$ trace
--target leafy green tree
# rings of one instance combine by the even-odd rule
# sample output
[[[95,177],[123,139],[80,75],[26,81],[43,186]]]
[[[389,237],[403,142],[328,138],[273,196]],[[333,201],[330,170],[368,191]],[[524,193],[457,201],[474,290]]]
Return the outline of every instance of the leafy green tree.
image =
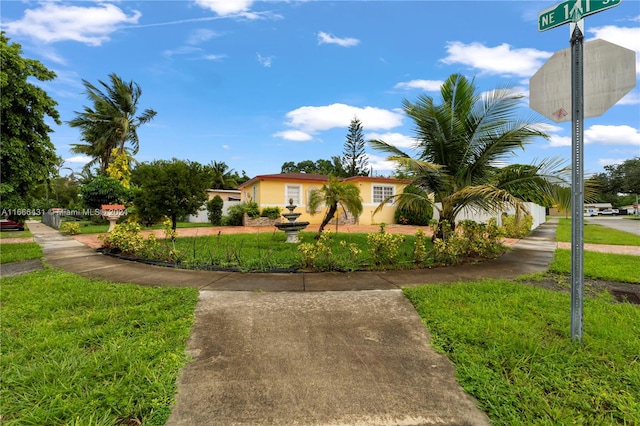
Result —
[[[608,165],[604,167],[605,172],[594,174],[587,182],[597,187],[598,191],[597,198],[597,202],[608,202],[615,206],[620,206],[634,203],[636,199],[636,195],[640,194],[640,157],[636,157],[616,165]]]
[[[312,191],[310,194],[308,203],[309,209],[312,215],[316,212],[324,205],[328,207],[318,231],[317,238],[319,238],[323,230],[335,215],[339,208],[341,208],[355,217],[359,217],[363,210],[362,201],[359,188],[354,183],[341,181],[334,177],[329,177],[328,183],[323,185],[321,189]]]
[[[0,196],[3,208],[9,209],[24,208],[33,208],[34,193],[39,185],[48,184],[50,177],[55,175],[58,158],[55,152],[55,148],[49,137],[49,133],[53,131],[46,123],[47,116],[60,125],[59,114],[55,108],[57,104],[43,89],[28,81],[31,78],[41,81],[51,81],[57,76],[37,60],[23,58],[21,46],[16,43],[10,43],[4,32],[0,32],[0,102],[1,108],[0,133],[2,140],[0,154]]]
[[[221,225],[222,219],[222,211],[224,206],[224,202],[222,198],[217,194],[215,197],[207,202],[208,218],[212,225],[216,225],[217,226]]]
[[[81,139],[86,143],[82,144],[72,144],[72,152],[84,154],[92,157],[94,163],[98,163],[102,172],[107,170],[113,154],[113,150],[117,149],[118,154],[124,154],[127,142],[131,144],[132,155],[137,154],[139,147],[139,141],[137,130],[140,126],[151,121],[157,114],[153,109],[146,109],[137,117],[138,104],[142,91],[137,83],[124,81],[115,74],[109,74],[110,84],[99,80],[100,88],[87,81],[83,80],[88,98],[93,106],[85,106],[83,112],[76,112],[76,117],[67,123],[72,127],[79,128],[81,132]]]
[[[425,194],[434,193],[434,202],[440,202],[441,206],[435,205],[429,197],[419,201],[414,197],[400,194],[394,197],[398,206],[416,210],[424,202],[434,205],[439,214],[439,225],[434,237],[442,238],[444,220],[455,226],[455,217],[466,207],[498,212],[512,206],[520,215],[526,213],[525,201],[518,195],[551,193],[551,185],[566,182],[566,167],[559,170],[549,168],[555,162],[546,160],[535,166],[515,166],[502,173],[494,165],[513,155],[515,149],[523,149],[525,145],[539,137],[548,138],[536,125],[532,117],[520,117],[517,113],[521,105],[522,96],[507,87],[499,88],[485,94],[479,94],[473,82],[458,74],[449,77],[441,88],[441,102],[437,103],[431,96],[421,95],[414,104],[406,99],[403,104],[404,112],[415,121],[416,159],[392,145],[380,140],[369,141],[374,148],[391,154],[389,160],[396,161],[402,170],[409,171],[414,185],[422,188]]]
[[[343,166],[347,177],[356,176],[368,176],[368,161],[365,152],[365,141],[363,135],[363,129],[360,120],[356,117],[354,117],[351,122],[347,134],[343,152]]]
[[[129,201],[131,196],[130,191],[122,185],[122,183],[115,179],[104,175],[100,175],[81,187],[81,193],[84,206],[93,209],[99,209],[104,204],[123,204]]]
[[[342,165],[342,158],[338,156],[333,156],[330,160],[324,159],[320,159],[316,161],[306,160],[296,163],[291,161],[283,163],[281,169],[281,173],[292,173],[299,172],[297,173],[318,174],[339,177],[348,177]]]
[[[132,182],[138,189],[134,197],[134,204],[140,216],[146,220],[154,222],[166,215],[172,220],[172,229],[176,230],[178,218],[197,213],[207,199],[206,189],[208,189],[210,181],[209,176],[204,166],[199,163],[174,159],[170,161],[164,160],[158,160],[151,163],[140,163],[132,172]]]
[[[237,174],[234,170],[229,168],[227,164],[223,162],[212,161],[210,165],[206,166],[207,170],[211,176],[211,188],[216,189],[234,189],[238,187],[238,183],[236,179]]]

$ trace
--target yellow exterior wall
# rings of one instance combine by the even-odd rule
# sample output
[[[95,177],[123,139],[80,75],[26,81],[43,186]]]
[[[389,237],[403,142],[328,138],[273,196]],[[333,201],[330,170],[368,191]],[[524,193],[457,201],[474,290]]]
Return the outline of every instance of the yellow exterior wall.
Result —
[[[260,208],[277,206],[286,214],[286,207],[289,203],[286,194],[286,185],[298,186],[301,190],[301,200],[294,212],[302,214],[297,221],[307,221],[313,224],[320,224],[326,211],[326,207],[314,215],[310,214],[307,209],[308,193],[313,189],[320,189],[325,181],[291,179],[291,180],[266,178],[258,180],[247,186],[242,188],[242,202],[256,201]],[[374,216],[373,213],[379,203],[373,203],[373,186],[378,185],[393,187],[393,194],[401,193],[407,184],[398,180],[386,180],[382,178],[360,177],[354,177],[347,180],[359,188],[363,203],[363,212],[356,223],[367,225],[383,223],[391,224],[395,222],[394,217],[395,205],[389,204]]]

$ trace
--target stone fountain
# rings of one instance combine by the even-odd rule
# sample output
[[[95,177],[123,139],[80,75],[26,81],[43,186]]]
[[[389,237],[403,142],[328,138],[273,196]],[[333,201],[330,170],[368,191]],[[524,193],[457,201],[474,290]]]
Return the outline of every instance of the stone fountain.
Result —
[[[294,210],[297,206],[293,204],[293,199],[289,199],[290,204],[286,207],[289,211],[288,213],[284,213],[281,215],[289,221],[287,222],[275,223],[274,225],[280,230],[285,232],[286,236],[286,243],[299,243],[298,232],[305,228],[309,225],[309,222],[297,222],[296,220],[302,213],[294,213]]]

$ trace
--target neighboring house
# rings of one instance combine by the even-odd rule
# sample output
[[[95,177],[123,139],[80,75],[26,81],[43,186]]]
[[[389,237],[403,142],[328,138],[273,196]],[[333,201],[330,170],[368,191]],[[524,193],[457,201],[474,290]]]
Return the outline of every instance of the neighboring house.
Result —
[[[283,173],[279,174],[259,175],[240,185],[241,197],[243,202],[256,202],[260,208],[278,206],[284,211],[291,198],[297,207],[295,211],[301,213],[298,221],[307,221],[313,224],[320,224],[324,216],[324,210],[318,211],[315,215],[311,215],[308,209],[307,204],[311,191],[318,189],[328,182],[328,176],[316,174],[296,173]],[[402,192],[404,188],[411,181],[382,177],[358,176],[343,179],[353,183],[359,187],[363,205],[363,212],[359,218],[345,218],[343,210],[340,210],[340,223],[357,223],[363,225],[386,223],[394,223],[395,207],[391,202],[379,212],[373,216],[374,211],[385,198]]]
[[[223,200],[222,216],[226,215],[229,207],[233,205],[241,202],[241,190],[208,189],[207,191],[208,197],[208,201],[213,199],[218,194]],[[206,202],[196,215],[191,215],[187,216],[186,221],[196,223],[204,223],[209,222],[208,217]]]

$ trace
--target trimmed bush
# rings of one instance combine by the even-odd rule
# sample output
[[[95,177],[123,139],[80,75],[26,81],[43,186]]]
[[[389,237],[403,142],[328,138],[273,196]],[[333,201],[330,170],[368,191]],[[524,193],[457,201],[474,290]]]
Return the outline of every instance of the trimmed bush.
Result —
[[[222,221],[222,211],[224,204],[224,202],[220,196],[216,195],[213,199],[209,200],[207,204],[208,218],[212,225],[216,225],[217,226],[221,225]]]

